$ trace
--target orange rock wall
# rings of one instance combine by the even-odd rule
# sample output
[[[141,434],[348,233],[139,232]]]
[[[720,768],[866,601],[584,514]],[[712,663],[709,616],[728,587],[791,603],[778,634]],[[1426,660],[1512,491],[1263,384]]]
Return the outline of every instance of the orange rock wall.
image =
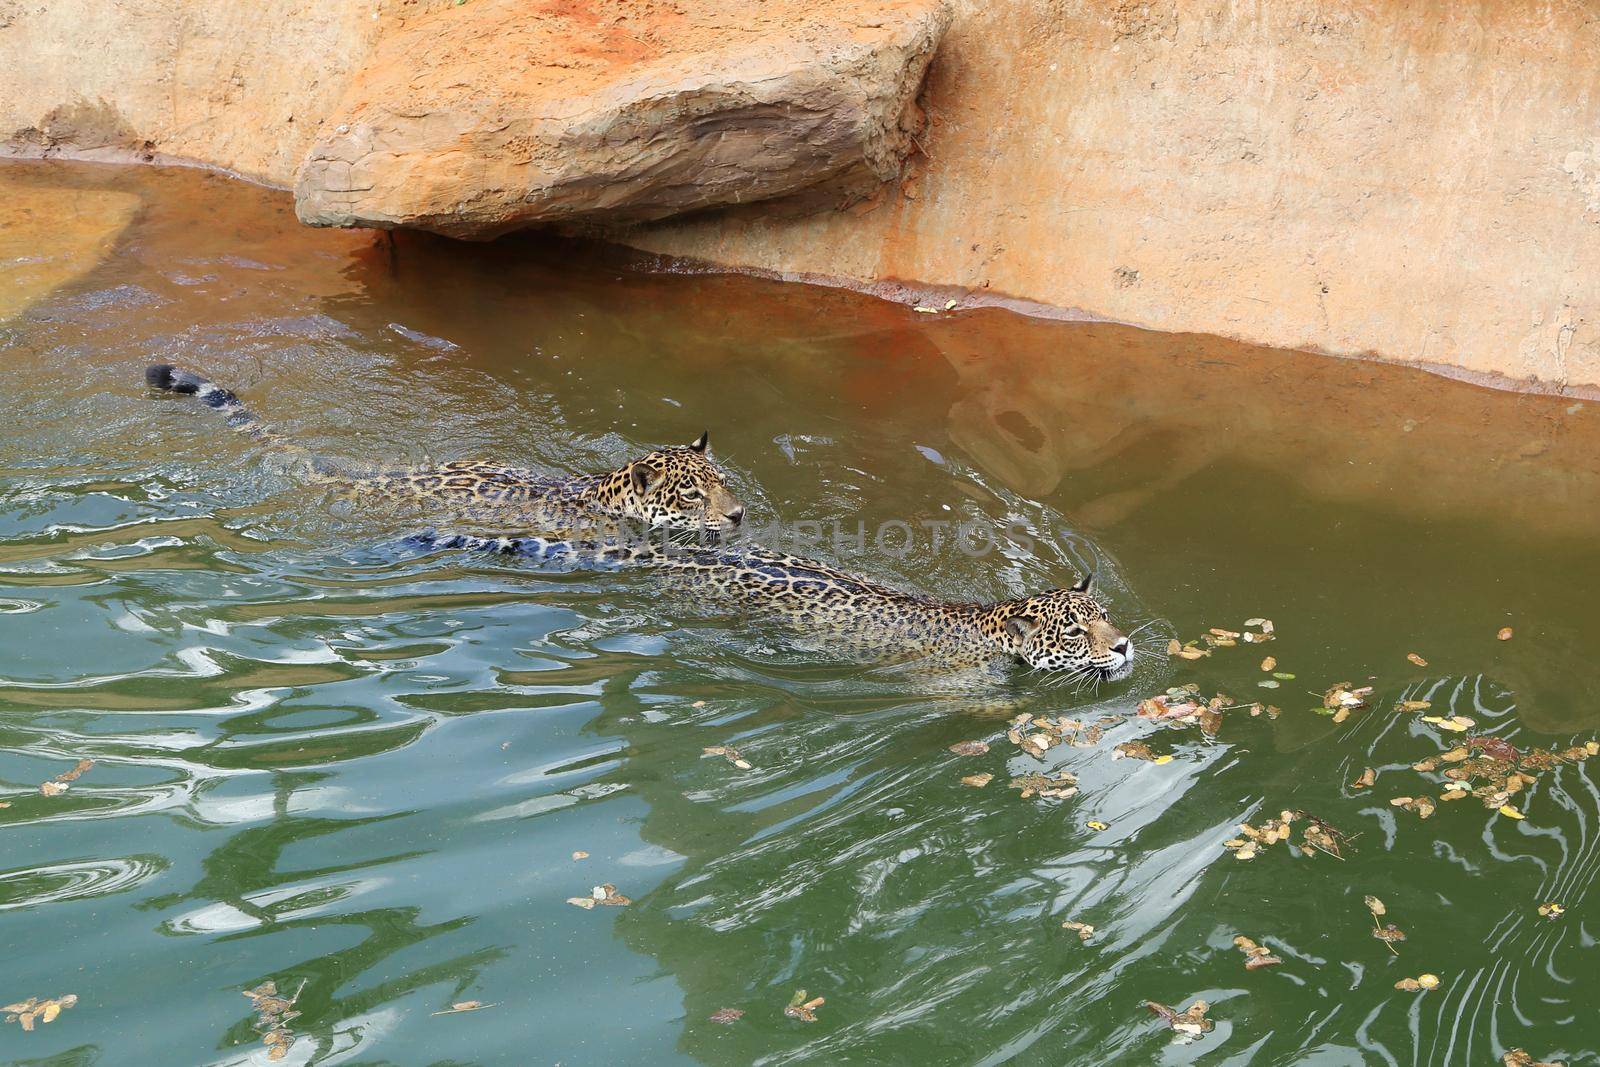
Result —
[[[925,102],[933,120],[918,174],[870,211],[789,221],[755,214],[663,224],[628,239],[649,249],[778,272],[939,283],[1016,296],[1156,329],[1213,333],[1263,344],[1424,363],[1484,375],[1536,380],[1543,388],[1600,384],[1600,91],[1592,57],[1600,53],[1600,22],[1592,3],[1477,0],[961,0],[931,75]]]

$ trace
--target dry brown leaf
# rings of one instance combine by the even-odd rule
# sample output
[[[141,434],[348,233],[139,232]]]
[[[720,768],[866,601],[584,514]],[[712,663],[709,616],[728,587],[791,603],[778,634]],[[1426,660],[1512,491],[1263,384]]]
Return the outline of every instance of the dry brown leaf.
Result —
[[[1356,789],[1364,789],[1369,788],[1375,783],[1376,777],[1375,768],[1367,767],[1357,779],[1351,784],[1351,788]]]
[[[590,857],[587,851],[578,850],[573,852],[571,858],[575,861],[582,860]]]
[[[986,754],[989,750],[989,745],[982,741],[972,740],[957,743],[949,746],[949,751],[959,756],[976,756]]]
[[[1408,652],[1406,658],[1413,664],[1419,667],[1428,667],[1428,662],[1421,656],[1414,652]]]
[[[599,904],[609,906],[623,906],[631,904],[631,899],[618,893],[615,886],[609,882],[595,887],[591,890],[591,897]]]
[[[450,1008],[432,1013],[433,1016],[441,1016],[475,1011],[496,1006],[495,1004],[485,1004],[476,1000],[469,1000],[452,1004]]]
[[[1068,920],[1061,924],[1063,928],[1075,931],[1082,942],[1087,942],[1094,933],[1095,927],[1089,924],[1076,921]]]
[[[66,994],[56,998],[41,1000],[36,997],[30,997],[27,1001],[6,1005],[0,1011],[13,1018],[7,1020],[18,1022],[24,1031],[33,1031],[37,1022],[51,1023],[59,1016],[62,1010],[73,1007],[78,1001],[76,994]]]
[[[58,796],[65,793],[69,790],[70,786],[64,783],[57,782],[52,780],[42,783],[39,787],[39,792],[45,796],[49,797]]]
[[[1372,895],[1365,895],[1364,902],[1369,911],[1375,916],[1382,916],[1386,914],[1386,907],[1380,899]]]
[[[1263,659],[1260,665],[1260,670],[1264,672],[1270,672],[1276,669],[1277,663],[1276,657],[1268,656]]]
[[[986,786],[995,776],[991,773],[981,773],[962,777],[961,782],[965,785],[975,788],[981,788]]]
[[[61,782],[68,782],[75,781],[95,765],[95,761],[91,759],[82,759],[70,770],[57,775],[55,780]]]
[[[819,997],[806,1000],[807,992],[802,988],[796,992],[784,1010],[786,1016],[810,1023],[816,1022],[815,1009],[825,1004],[825,998]]]
[[[1057,799],[1065,799],[1074,796],[1078,791],[1075,776],[1068,772],[1062,771],[1052,775],[1034,773],[1022,775],[1012,779],[1009,784],[1011,788],[1019,789],[1023,800],[1035,795],[1042,798]]]
[[[742,1018],[745,1013],[742,1009],[724,1007],[710,1015],[708,1020],[722,1024],[730,1024]]]
[[[1497,639],[1501,641],[1508,641],[1512,639],[1514,633],[1512,627],[1502,627],[1497,633]]]
[[[1535,1061],[1532,1056],[1520,1048],[1512,1048],[1505,1053],[1502,1060],[1504,1067],[1563,1067],[1563,1064],[1556,1062]]]
[[[1147,1001],[1146,1006],[1151,1012],[1161,1018],[1172,1030],[1192,1037],[1196,1037],[1211,1030],[1213,1025],[1206,1015],[1209,1009],[1208,1003],[1203,1000],[1196,1000],[1190,1007],[1181,1012],[1153,1001]]]
[[[579,907],[586,910],[593,909],[596,905],[596,900],[591,896],[575,896],[567,898],[566,902],[571,905]]]

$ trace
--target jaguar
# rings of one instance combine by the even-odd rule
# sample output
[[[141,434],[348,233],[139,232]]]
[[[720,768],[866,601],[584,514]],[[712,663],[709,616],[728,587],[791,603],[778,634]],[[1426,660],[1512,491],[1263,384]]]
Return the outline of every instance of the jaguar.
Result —
[[[742,614],[774,620],[794,629],[822,636],[827,647],[857,657],[880,660],[917,660],[959,667],[984,667],[1019,662],[1037,670],[1063,672],[1097,681],[1120,680],[1132,673],[1135,650],[1130,638],[1115,626],[1097,595],[1093,575],[1085,575],[1070,586],[992,603],[950,602],[919,595],[809,559],[748,544],[682,545],[649,542],[626,544],[561,540],[535,536],[490,538],[428,530],[407,540],[423,550],[472,550],[526,557],[551,565],[646,567],[703,602],[713,598],[734,605]]]
[[[653,530],[694,531],[718,535],[741,525],[746,509],[729,487],[726,473],[710,459],[708,432],[684,446],[659,448],[607,472],[555,478],[496,462],[464,461],[371,473],[355,471],[313,454],[279,435],[258,417],[232,392],[193,372],[168,364],[148,366],[145,380],[155,390],[191,396],[224,416],[228,426],[270,449],[296,457],[295,472],[309,482],[335,485],[361,504],[379,501],[448,505],[454,515],[496,520],[501,529],[513,520],[517,529],[564,533],[618,533],[613,523]]]

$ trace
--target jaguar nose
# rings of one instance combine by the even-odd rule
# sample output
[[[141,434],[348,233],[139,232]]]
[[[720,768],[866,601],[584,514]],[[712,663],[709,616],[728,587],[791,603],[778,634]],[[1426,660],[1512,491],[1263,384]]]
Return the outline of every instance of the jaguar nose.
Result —
[[[1132,648],[1130,642],[1125,636],[1112,645],[1112,650],[1120,654],[1126,659],[1130,659],[1132,655]]]
[[[725,517],[732,525],[736,526],[740,525],[745,514],[745,508],[741,505],[725,513]]]

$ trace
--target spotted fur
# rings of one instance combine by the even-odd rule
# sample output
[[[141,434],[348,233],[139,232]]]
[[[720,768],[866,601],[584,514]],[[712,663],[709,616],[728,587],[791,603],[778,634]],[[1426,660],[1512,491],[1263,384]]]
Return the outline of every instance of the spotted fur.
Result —
[[[954,665],[981,665],[1018,660],[1033,668],[1109,680],[1128,676],[1136,652],[1128,638],[1110,622],[1106,609],[1094,594],[1092,575],[1067,588],[990,604],[945,602],[917,595],[804,558],[749,546],[681,546],[560,541],[535,537],[493,539],[428,532],[411,540],[428,549],[469,549],[519,555],[557,564],[646,566],[702,599],[709,597],[729,603],[745,614],[772,619],[825,637],[827,646],[872,659],[926,659]]]
[[[328,462],[281,438],[260,420],[233,393],[190,371],[163,364],[147,368],[146,381],[156,389],[190,395],[224,415],[230,427],[278,451],[300,456],[299,473],[309,481],[336,484],[361,504],[408,502],[446,505],[454,515],[515,523],[519,528],[550,532],[596,533],[613,529],[616,523],[659,529],[725,532],[741,523],[745,509],[728,486],[725,473],[709,458],[707,433],[688,445],[654,450],[607,473],[563,478],[541,477],[532,471],[490,462],[471,461],[372,474],[357,472]]]

